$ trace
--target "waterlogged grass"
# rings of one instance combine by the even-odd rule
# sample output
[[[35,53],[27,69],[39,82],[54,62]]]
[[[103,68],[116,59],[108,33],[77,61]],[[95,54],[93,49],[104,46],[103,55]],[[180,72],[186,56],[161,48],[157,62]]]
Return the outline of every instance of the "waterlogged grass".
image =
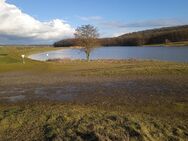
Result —
[[[26,48],[10,47],[0,47],[0,140],[20,141],[41,140],[67,141],[71,140],[86,141],[90,140],[113,141],[176,141],[184,141],[188,140],[188,83],[188,63],[180,63],[153,61],[123,60],[116,61],[112,60],[90,61],[91,62],[80,61],[44,62],[33,61],[26,58],[26,63],[22,65],[21,54],[29,54],[51,50],[55,49],[51,47]],[[9,101],[14,98],[18,98],[15,101]]]

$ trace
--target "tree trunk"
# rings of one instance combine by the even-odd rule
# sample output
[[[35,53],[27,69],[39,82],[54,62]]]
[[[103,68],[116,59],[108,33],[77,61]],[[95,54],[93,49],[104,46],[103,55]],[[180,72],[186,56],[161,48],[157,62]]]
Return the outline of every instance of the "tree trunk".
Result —
[[[89,63],[90,57],[90,52],[87,52],[86,54],[86,58]]]

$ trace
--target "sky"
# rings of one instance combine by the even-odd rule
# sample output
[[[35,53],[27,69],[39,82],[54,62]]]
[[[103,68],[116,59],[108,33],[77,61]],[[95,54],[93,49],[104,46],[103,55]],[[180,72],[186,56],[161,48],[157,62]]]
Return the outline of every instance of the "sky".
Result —
[[[70,38],[74,37],[74,32],[77,27],[83,25],[87,24],[91,24],[97,27],[99,31],[101,37],[112,37],[127,33],[143,30],[162,27],[182,25],[188,24],[188,0],[0,0],[0,44],[51,44],[61,39]]]

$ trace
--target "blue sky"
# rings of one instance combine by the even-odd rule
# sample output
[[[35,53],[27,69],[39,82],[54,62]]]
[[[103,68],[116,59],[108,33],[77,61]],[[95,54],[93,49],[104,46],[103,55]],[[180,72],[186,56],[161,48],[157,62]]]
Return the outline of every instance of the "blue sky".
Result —
[[[70,28],[75,28],[83,24],[92,24],[98,27],[102,37],[107,37],[121,35],[121,34],[136,31],[153,28],[157,28],[165,26],[171,26],[187,24],[188,22],[188,0],[5,0],[0,0],[1,1],[5,1],[5,4],[10,4],[16,6],[16,8],[22,11],[22,13],[26,14],[41,22],[47,22],[52,21],[55,19],[63,20],[66,24],[70,25]],[[67,35],[63,38],[68,37]]]
[[[28,1],[20,0],[8,0],[8,2],[14,4],[24,11],[29,14],[35,16],[41,20],[49,20],[54,18],[58,18],[67,19],[72,23],[76,25],[76,22],[80,22],[75,16],[100,16],[110,20],[118,20],[131,21],[148,19],[173,18],[184,18],[188,19],[188,7],[187,9],[188,4],[188,0],[26,0]]]

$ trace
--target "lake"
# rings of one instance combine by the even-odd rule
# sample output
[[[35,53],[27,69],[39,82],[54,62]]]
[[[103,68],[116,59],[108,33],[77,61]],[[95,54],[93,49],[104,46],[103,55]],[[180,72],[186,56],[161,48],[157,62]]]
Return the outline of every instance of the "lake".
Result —
[[[90,58],[91,60],[104,59],[135,59],[154,60],[168,61],[179,62],[188,62],[188,47],[102,47],[98,48],[95,48],[91,53]],[[86,59],[86,55],[85,54],[81,49],[71,48],[64,48],[64,49],[36,54],[30,55],[29,58],[35,60],[42,61],[46,61],[50,59]]]

